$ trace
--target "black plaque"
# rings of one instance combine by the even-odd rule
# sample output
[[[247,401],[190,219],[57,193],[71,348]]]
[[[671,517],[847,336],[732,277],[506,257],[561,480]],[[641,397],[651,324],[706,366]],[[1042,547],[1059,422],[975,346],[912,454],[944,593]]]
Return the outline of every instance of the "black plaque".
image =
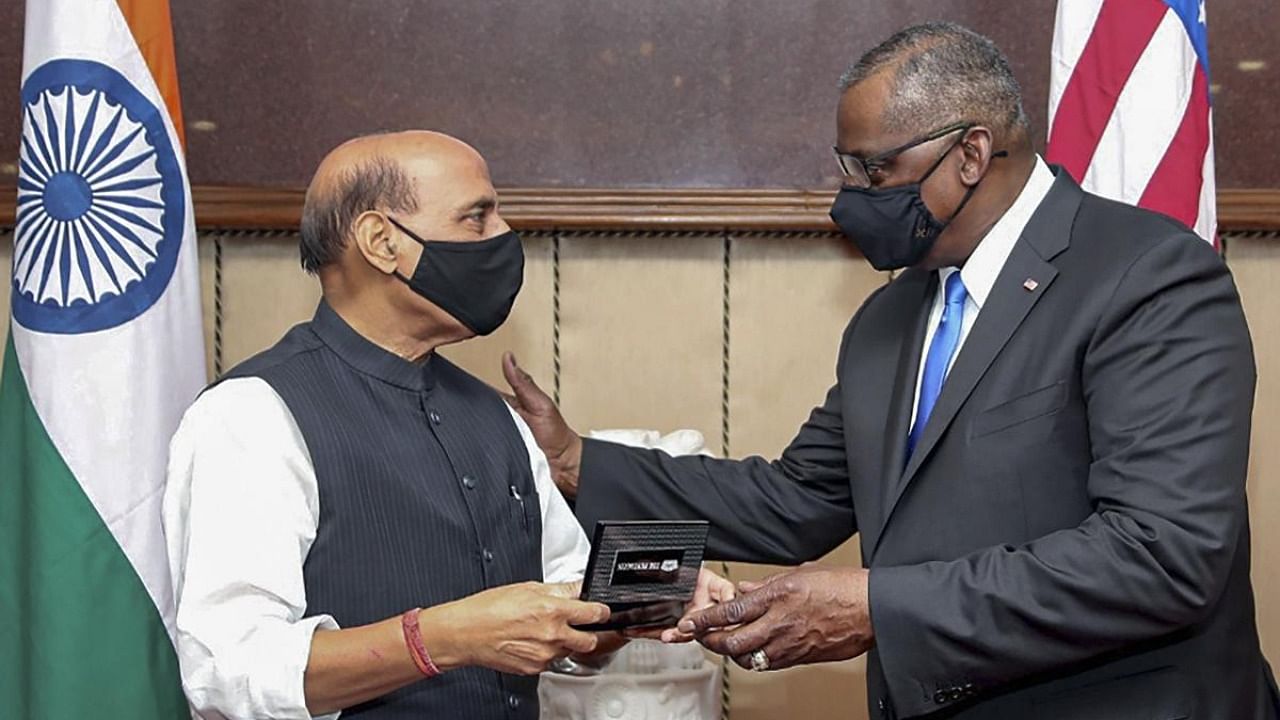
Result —
[[[581,592],[581,599],[608,605],[613,613],[606,623],[579,626],[587,631],[672,625],[678,620],[685,605],[692,597],[700,570],[709,528],[706,521],[600,521],[595,527],[591,552]]]

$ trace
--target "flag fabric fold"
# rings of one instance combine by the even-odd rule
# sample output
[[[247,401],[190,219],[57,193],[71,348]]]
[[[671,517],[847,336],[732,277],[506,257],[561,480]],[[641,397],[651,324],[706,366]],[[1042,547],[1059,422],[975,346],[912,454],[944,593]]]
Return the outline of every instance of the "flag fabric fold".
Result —
[[[17,213],[11,274],[12,317],[0,383],[0,706],[4,717],[51,719],[97,717],[143,719],[188,717],[172,641],[174,603],[160,521],[168,440],[205,379],[196,237],[179,125],[179,108],[167,0],[29,0],[26,9]]]
[[[1202,238],[1217,243],[1216,202],[1205,0],[1059,0],[1052,49],[1047,160],[1062,166],[1089,191],[1169,215],[1195,230]]]

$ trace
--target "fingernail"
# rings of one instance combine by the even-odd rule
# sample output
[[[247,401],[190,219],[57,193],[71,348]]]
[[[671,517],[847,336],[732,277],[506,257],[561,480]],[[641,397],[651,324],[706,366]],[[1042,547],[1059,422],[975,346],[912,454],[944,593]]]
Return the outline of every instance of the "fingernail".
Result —
[[[677,624],[677,629],[684,633],[692,633],[695,629],[695,624],[690,620],[682,620]]]

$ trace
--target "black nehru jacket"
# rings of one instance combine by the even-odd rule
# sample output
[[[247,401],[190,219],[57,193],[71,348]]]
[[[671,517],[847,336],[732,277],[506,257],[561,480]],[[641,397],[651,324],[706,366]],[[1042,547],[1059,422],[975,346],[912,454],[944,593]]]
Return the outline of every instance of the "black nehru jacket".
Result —
[[[362,338],[322,300],[312,321],[294,327],[273,347],[235,367],[225,378],[256,377],[268,383],[282,398],[300,429],[316,473],[320,510],[317,534],[303,567],[308,615],[329,614],[343,627],[353,627],[393,617],[411,608],[434,606],[503,584],[542,579],[541,516],[527,449],[503,401],[493,389],[435,353],[423,364],[410,363]],[[369,720],[452,718],[507,720],[537,718],[537,678],[506,675],[482,668],[462,668],[425,680],[343,712],[343,718]]]

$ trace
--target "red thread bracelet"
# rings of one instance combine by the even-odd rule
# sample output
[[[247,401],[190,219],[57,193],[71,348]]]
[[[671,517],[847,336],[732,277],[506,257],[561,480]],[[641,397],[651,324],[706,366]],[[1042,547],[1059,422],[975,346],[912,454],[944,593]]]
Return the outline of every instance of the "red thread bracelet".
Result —
[[[415,664],[424,677],[430,678],[441,674],[441,670],[432,661],[424,645],[419,624],[419,613],[422,608],[415,608],[405,612],[401,617],[401,622],[405,643],[410,652]]]

